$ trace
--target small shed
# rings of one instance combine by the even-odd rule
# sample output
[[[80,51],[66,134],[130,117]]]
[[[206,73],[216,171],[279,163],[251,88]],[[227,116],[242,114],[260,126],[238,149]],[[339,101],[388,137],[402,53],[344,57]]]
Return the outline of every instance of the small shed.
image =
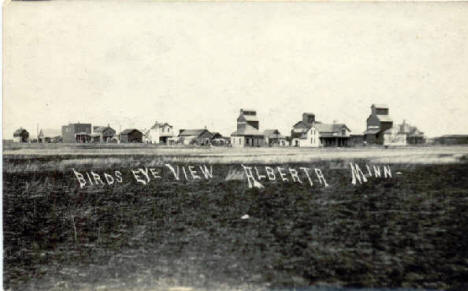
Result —
[[[120,142],[123,143],[142,143],[143,141],[143,134],[140,130],[136,129],[126,129],[120,133]]]
[[[14,139],[14,142],[25,143],[27,143],[29,140],[29,133],[26,129],[22,128],[20,128],[16,130],[13,135]]]

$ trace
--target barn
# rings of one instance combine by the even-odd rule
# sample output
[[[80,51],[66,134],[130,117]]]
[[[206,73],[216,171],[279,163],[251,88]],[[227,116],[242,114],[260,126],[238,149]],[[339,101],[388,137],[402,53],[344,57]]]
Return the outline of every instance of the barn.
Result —
[[[143,134],[140,130],[136,129],[132,128],[134,129],[126,129],[120,133],[120,143],[142,143],[143,141]]]

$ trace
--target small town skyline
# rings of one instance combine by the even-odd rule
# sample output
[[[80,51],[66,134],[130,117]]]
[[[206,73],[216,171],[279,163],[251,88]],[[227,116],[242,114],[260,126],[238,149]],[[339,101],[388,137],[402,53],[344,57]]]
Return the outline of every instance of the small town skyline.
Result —
[[[175,136],[177,136],[180,130],[193,129],[207,129],[213,132],[217,132],[228,138],[236,129],[236,119],[239,114],[239,110],[253,110],[258,113],[257,117],[259,121],[260,126],[259,130],[262,131],[274,129],[278,129],[283,136],[290,136],[291,130],[296,122],[302,118],[302,115],[307,113],[314,114],[317,122],[331,124],[335,123],[344,124],[349,128],[352,135],[363,135],[366,131],[366,121],[369,116],[371,106],[379,103],[374,103],[368,106],[367,113],[363,119],[364,125],[361,131],[352,130],[346,121],[337,119],[333,119],[332,121],[323,120],[312,111],[304,111],[293,118],[289,126],[282,125],[276,127],[268,125],[266,118],[262,118],[258,110],[250,106],[237,109],[235,113],[231,118],[233,126],[224,131],[218,129],[214,123],[209,121],[205,122],[201,121],[198,127],[194,124],[184,127],[178,126],[169,120],[156,119],[145,126],[132,126],[136,124],[141,124],[141,122],[130,122],[124,124],[130,124],[131,126],[122,126],[122,123],[116,122],[103,122],[95,123],[89,120],[71,120],[63,123],[57,126],[45,127],[38,123],[34,128],[29,128],[20,125],[13,129],[10,136],[4,136],[3,139],[6,140],[12,139],[14,132],[21,128],[26,129],[29,133],[29,139],[37,139],[41,130],[50,131],[50,130],[62,133],[62,127],[71,124],[91,124],[91,127],[109,126],[115,130],[117,135],[124,130],[133,129],[137,129],[143,132],[148,130],[156,123],[168,123],[173,127]],[[400,121],[393,119],[395,125],[400,124],[405,122],[418,127],[421,131],[425,132],[421,127],[411,122],[411,120],[405,119]],[[437,136],[428,136],[424,135],[429,138]],[[390,109],[390,116],[393,117]],[[459,133],[463,135],[467,133]]]
[[[468,14],[462,3],[407,4],[415,9],[401,9],[399,3],[385,3],[385,9],[354,3],[292,3],[288,6],[277,3],[222,3],[207,6],[202,3],[187,5],[158,5],[143,1],[133,5],[91,2],[87,10],[76,1],[65,4],[58,1],[45,5],[16,1],[9,4],[9,12],[4,21],[3,138],[9,138],[20,125],[35,134],[37,123],[42,128],[56,128],[67,123],[80,121],[100,125],[110,124],[116,128],[147,128],[156,120],[168,121],[178,128],[210,128],[228,134],[236,127],[233,118],[240,108],[256,108],[263,129],[276,128],[285,133],[303,112],[313,112],[320,121],[346,123],[353,133],[363,133],[370,104],[378,103],[388,104],[394,122],[406,121],[419,127],[429,137],[451,134],[466,134],[468,121],[468,91],[466,79],[468,72],[468,28],[465,24]],[[450,18],[446,18],[445,9],[450,12]]]

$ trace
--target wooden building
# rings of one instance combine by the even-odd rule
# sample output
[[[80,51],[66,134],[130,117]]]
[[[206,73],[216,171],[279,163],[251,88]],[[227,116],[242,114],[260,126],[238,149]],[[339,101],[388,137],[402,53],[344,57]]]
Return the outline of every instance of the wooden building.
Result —
[[[134,129],[126,129],[119,134],[119,137],[120,143],[142,143],[143,141],[143,134],[140,130],[136,129],[132,128]]]
[[[255,110],[240,109],[240,113],[237,119],[237,130],[231,134],[231,145],[234,147],[259,147],[264,145],[264,134],[259,131],[259,121]]]
[[[221,134],[218,132],[212,132],[211,143],[214,146],[225,146],[230,145],[230,139],[229,137],[225,137]]]
[[[106,126],[93,126],[93,133],[91,134],[92,140],[93,142],[98,143],[111,143],[116,134],[116,131],[108,125]]]
[[[303,117],[302,120],[293,125],[291,132],[291,145],[299,147],[310,147],[333,146],[339,147],[348,146],[349,139],[351,130],[344,124],[340,123],[324,123],[315,120],[315,115],[312,113],[303,113]]]
[[[320,140],[318,128],[317,129],[315,118],[315,114],[311,113],[303,113],[302,120],[298,121],[293,127],[291,131],[291,146],[300,147],[320,147]]]
[[[330,124],[326,123],[320,123],[320,122],[315,125],[319,133],[319,137],[321,146],[328,147],[328,146],[341,147],[348,146],[349,139],[351,130],[343,123],[334,123]]]
[[[285,136],[281,135],[281,134],[278,129],[266,129],[268,130],[264,130],[263,135],[264,133],[265,143],[266,145],[272,147],[286,146],[289,144],[288,143]]]
[[[154,124],[145,134],[146,141],[149,143],[156,144],[168,144],[168,142],[174,135],[173,126],[166,122],[162,123],[156,121]]]
[[[21,127],[22,128],[17,129],[13,134],[13,141],[16,142],[21,143],[25,143],[29,142],[29,132],[25,129]]]
[[[178,139],[179,137],[178,142],[185,145],[207,145],[211,144],[211,140],[213,135],[209,130],[205,128],[206,129],[181,129],[179,132]]]
[[[377,144],[384,145],[384,132],[389,129],[393,127],[393,121],[389,114],[389,109],[387,105],[379,104],[373,104],[371,107],[371,113],[367,120],[367,128],[364,133],[365,137],[365,141],[369,144]]]
[[[89,123],[70,123],[70,124],[62,126],[62,138],[64,143],[87,143],[91,142],[91,124]]]

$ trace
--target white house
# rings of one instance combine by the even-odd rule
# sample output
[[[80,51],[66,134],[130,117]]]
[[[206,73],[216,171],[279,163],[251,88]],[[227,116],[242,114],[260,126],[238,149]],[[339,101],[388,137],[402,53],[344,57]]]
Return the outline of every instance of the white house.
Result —
[[[291,134],[291,146],[304,147],[320,147],[321,143],[320,142],[320,138],[319,131],[315,124],[312,124],[307,127],[296,127],[292,129]]]
[[[155,124],[146,132],[145,133],[145,138],[148,143],[161,144],[167,144],[169,139],[173,137],[174,137],[173,126],[167,123],[163,123],[155,122]]]

